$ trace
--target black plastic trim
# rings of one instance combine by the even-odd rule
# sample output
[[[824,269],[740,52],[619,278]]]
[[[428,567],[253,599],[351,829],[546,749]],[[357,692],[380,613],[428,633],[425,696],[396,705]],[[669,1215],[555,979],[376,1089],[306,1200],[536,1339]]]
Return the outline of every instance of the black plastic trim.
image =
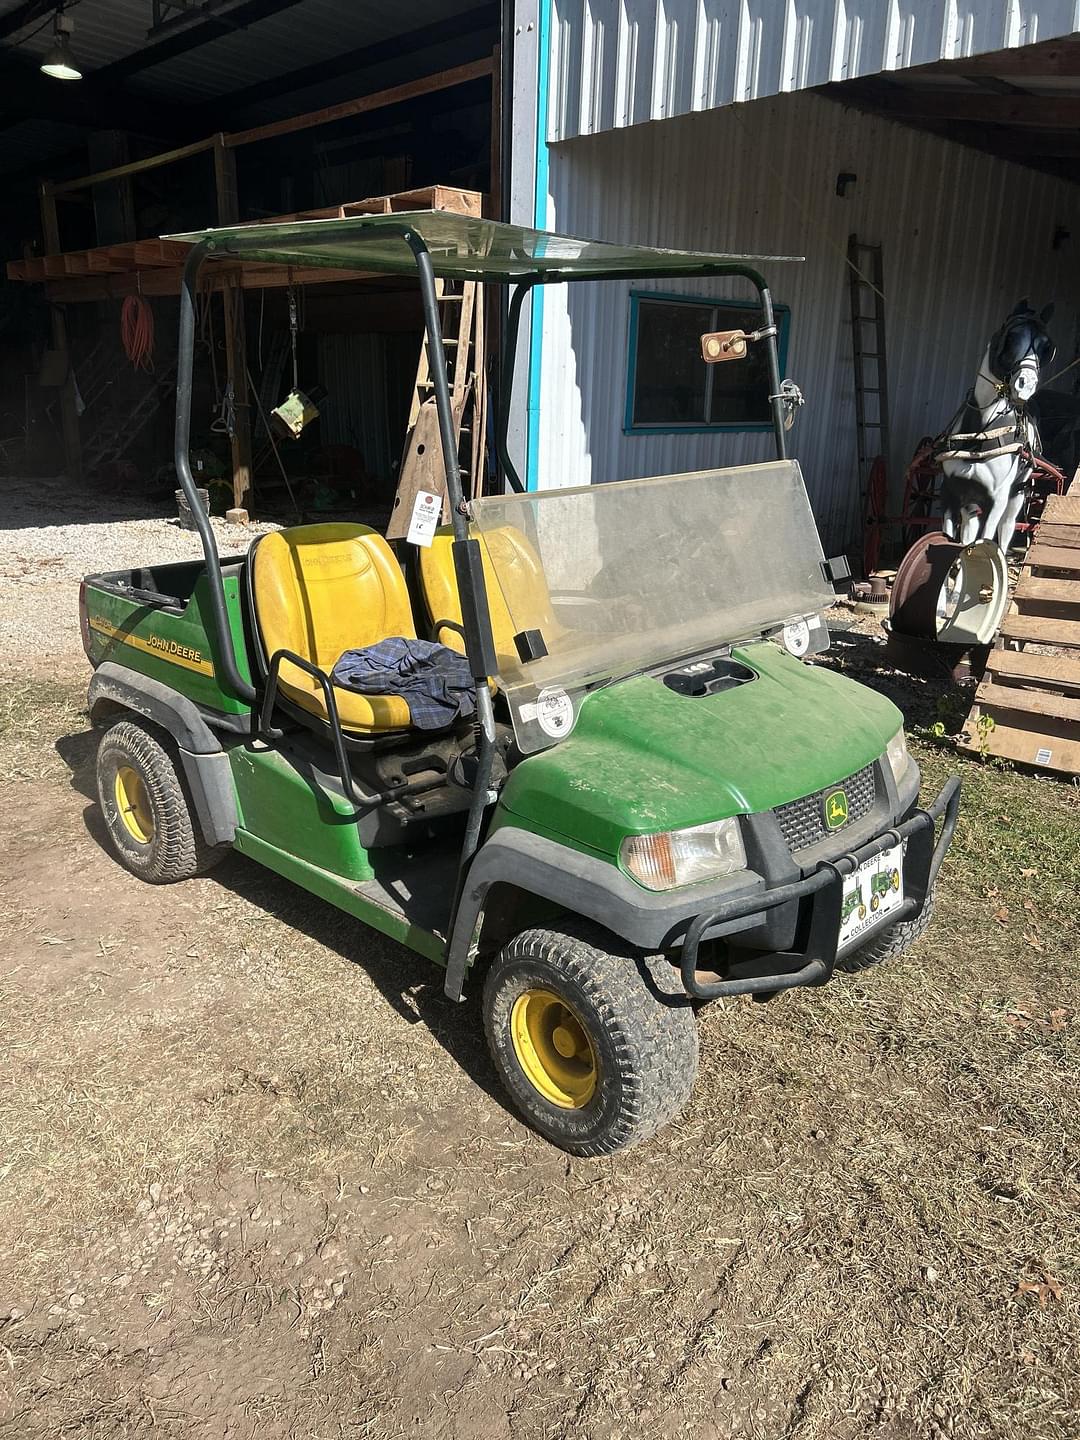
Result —
[[[107,660],[97,667],[88,686],[88,709],[92,723],[99,727],[114,717],[117,710],[136,714],[167,732],[176,742],[184,775],[207,844],[233,843],[239,818],[228,756],[194,704],[164,684]]]
[[[882,830],[855,852],[820,861],[808,876],[796,865],[768,811],[743,819],[749,869],[715,882],[667,892],[648,892],[610,862],[579,852],[548,838],[510,826],[500,829],[478,850],[466,878],[447,949],[446,995],[460,1001],[487,892],[496,882],[508,884],[596,922],[647,953],[681,948],[684,988],[692,997],[705,999],[724,994],[769,992],[827,981],[835,963],[843,874],[881,850],[908,838],[904,877],[909,899],[893,918],[906,919],[922,908],[953,835],[959,804],[960,781],[953,777],[926,810],[916,810],[897,826]],[[716,982],[717,988],[695,980],[697,951],[703,941],[738,933],[742,944],[770,945],[777,959],[790,962],[770,973],[767,954],[760,957],[763,973],[753,978]],[[808,920],[800,924],[801,903],[821,892]],[[932,849],[934,822],[944,814],[945,820],[937,846]]]
[[[502,881],[599,923],[644,951],[664,950],[678,943],[696,916],[706,907],[715,906],[724,898],[739,896],[753,909],[766,889],[763,877],[744,872],[720,881],[669,892],[651,892],[642,888],[613,863],[590,856],[548,838],[507,825],[483,843],[468,871],[447,950],[446,994],[460,1000],[472,940],[489,887]]]
[[[698,916],[689,929],[680,958],[680,973],[687,995],[700,1000],[750,993],[773,993],[799,985],[822,984],[830,977],[837,958],[837,944],[844,877],[885,849],[907,842],[904,863],[905,902],[888,917],[893,924],[912,919],[922,911],[954,833],[958,817],[961,786],[958,776],[949,779],[932,803],[855,850],[829,861],[822,861],[812,873],[792,883],[769,889],[761,899],[761,909],[813,899],[806,937],[797,951],[778,952],[773,959],[779,963],[773,972],[745,978],[705,982],[696,978],[698,949],[704,937],[719,938],[744,919],[752,903],[735,898]],[[941,836],[934,844],[935,823],[944,816]]]

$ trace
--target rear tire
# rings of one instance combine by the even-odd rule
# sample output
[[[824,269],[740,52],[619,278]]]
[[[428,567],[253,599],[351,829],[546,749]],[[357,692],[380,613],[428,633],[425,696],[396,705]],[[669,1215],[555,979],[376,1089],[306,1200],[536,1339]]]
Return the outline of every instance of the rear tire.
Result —
[[[697,1068],[698,1043],[696,1023],[690,1001],[660,994],[641,959],[606,931],[586,925],[574,933],[537,929],[524,931],[505,946],[490,966],[483,993],[484,1024],[490,1051],[508,1092],[529,1123],[554,1144],[575,1155],[606,1155],[648,1139],[683,1107],[691,1092]]]
[[[98,798],[113,849],[122,864],[140,878],[152,883],[172,883],[189,879],[212,868],[230,851],[228,846],[210,846],[205,841],[182,780],[179,759],[171,738],[134,720],[123,720],[110,727],[101,738],[97,752],[96,771]]]
[[[898,922],[881,930],[866,945],[837,963],[837,969],[849,973],[855,973],[900,956],[912,947],[929,926],[933,914],[934,898],[932,890],[928,895],[922,911],[912,920]]]

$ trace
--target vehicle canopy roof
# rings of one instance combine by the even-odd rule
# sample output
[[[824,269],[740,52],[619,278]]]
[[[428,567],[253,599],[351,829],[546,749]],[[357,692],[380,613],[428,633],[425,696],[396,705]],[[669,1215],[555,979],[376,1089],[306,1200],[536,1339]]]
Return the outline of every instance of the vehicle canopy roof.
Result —
[[[435,276],[446,279],[502,282],[645,278],[651,274],[686,277],[746,273],[750,263],[797,261],[804,257],[695,252],[593,241],[444,211],[432,210],[226,227],[173,235],[165,238],[197,244],[206,241],[209,256],[250,259],[264,263],[415,275],[417,259],[402,237],[407,230],[420,237],[431,256]]]

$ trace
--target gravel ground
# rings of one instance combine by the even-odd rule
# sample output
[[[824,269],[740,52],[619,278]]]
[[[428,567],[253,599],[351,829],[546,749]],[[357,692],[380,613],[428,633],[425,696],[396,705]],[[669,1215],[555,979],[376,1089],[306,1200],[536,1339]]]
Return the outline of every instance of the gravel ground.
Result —
[[[77,605],[78,582],[87,574],[144,564],[197,559],[202,551],[197,534],[180,529],[173,508],[139,495],[96,491],[86,485],[74,485],[63,476],[44,479],[1,478],[3,506],[0,518],[0,659],[51,658],[81,653]],[[212,521],[221,554],[242,553],[257,536],[279,527],[272,524],[229,525],[215,516]]]

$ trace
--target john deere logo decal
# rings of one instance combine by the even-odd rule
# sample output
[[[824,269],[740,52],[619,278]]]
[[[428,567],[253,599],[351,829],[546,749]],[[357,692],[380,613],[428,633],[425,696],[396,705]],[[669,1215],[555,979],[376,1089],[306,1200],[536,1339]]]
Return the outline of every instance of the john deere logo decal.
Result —
[[[827,794],[824,798],[823,806],[825,823],[830,831],[839,829],[847,823],[849,812],[847,794],[840,788]]]

